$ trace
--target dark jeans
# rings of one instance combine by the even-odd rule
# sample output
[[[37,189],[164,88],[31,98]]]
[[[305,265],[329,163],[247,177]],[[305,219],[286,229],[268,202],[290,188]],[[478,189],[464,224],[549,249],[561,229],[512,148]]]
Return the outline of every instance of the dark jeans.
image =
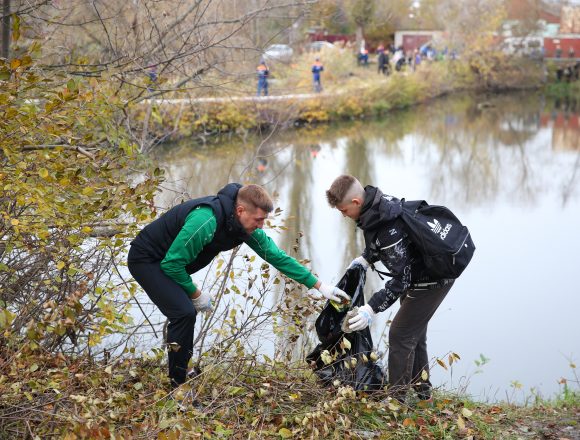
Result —
[[[257,96],[260,96],[262,91],[264,96],[268,96],[268,84],[267,79],[259,79],[258,81],[257,92]]]
[[[160,262],[151,263],[131,262],[131,257],[135,252],[133,248],[130,249],[128,267],[131,274],[158,308],[169,320],[167,332],[169,375],[172,387],[176,387],[186,381],[188,363],[192,356],[193,344],[193,336],[197,313],[191,300],[180,285],[165,275],[160,266]],[[171,343],[179,344],[171,347]]]
[[[321,80],[320,78],[318,79],[315,78],[313,81],[314,87],[314,92],[316,93],[320,93],[322,90]]]
[[[403,402],[409,386],[413,385],[421,399],[430,399],[432,386],[427,375],[427,381],[422,378],[423,370],[429,375],[429,361],[426,342],[427,328],[429,321],[453,285],[451,280],[448,284],[428,290],[408,290],[401,298],[401,306],[391,324],[389,334],[389,349],[388,362],[389,380],[392,396]]]

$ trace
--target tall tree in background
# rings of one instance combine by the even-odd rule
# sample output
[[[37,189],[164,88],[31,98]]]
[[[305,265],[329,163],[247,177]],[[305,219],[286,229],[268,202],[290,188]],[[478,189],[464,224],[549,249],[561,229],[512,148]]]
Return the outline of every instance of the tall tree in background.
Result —
[[[349,20],[344,5],[344,0],[320,0],[313,6],[309,17],[311,25],[315,28],[322,30],[331,34],[348,34],[351,32]]]
[[[348,15],[355,25],[356,45],[357,50],[361,50],[365,30],[373,21],[376,8],[376,0],[347,0],[345,5],[347,10]]]
[[[0,58],[1,57],[6,59],[9,58],[10,36],[10,14],[11,0],[3,0],[2,14],[1,29],[1,37],[2,41]]]

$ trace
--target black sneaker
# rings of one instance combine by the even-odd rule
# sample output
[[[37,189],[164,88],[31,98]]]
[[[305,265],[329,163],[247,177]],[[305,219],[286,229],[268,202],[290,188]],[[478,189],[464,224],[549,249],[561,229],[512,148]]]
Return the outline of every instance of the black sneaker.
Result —
[[[203,372],[199,366],[195,366],[187,372],[186,378],[187,380],[191,380],[196,378],[202,374],[202,372]]]

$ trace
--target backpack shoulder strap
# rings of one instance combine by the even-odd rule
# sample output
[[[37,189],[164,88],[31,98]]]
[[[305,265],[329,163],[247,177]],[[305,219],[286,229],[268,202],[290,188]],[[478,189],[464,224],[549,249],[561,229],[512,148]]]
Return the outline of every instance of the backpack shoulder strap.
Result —
[[[383,271],[378,270],[375,266],[374,263],[370,263],[370,266],[372,270],[376,272],[381,280],[384,280],[383,274],[385,276],[394,277],[394,275],[393,274],[389,272]]]
[[[424,200],[414,200],[408,201],[403,198],[401,200],[401,204],[403,209],[403,213],[405,214],[414,216],[419,210],[420,209],[430,205]]]

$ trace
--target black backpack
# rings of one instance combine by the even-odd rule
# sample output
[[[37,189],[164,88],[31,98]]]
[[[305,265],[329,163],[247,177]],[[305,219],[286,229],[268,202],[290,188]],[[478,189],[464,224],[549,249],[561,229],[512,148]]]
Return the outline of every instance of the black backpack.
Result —
[[[443,206],[429,205],[425,200],[409,201],[402,199],[402,211],[400,217],[406,225],[410,239],[415,243],[430,273],[439,279],[458,278],[470,262],[475,250],[475,246],[469,231],[449,209]]]

